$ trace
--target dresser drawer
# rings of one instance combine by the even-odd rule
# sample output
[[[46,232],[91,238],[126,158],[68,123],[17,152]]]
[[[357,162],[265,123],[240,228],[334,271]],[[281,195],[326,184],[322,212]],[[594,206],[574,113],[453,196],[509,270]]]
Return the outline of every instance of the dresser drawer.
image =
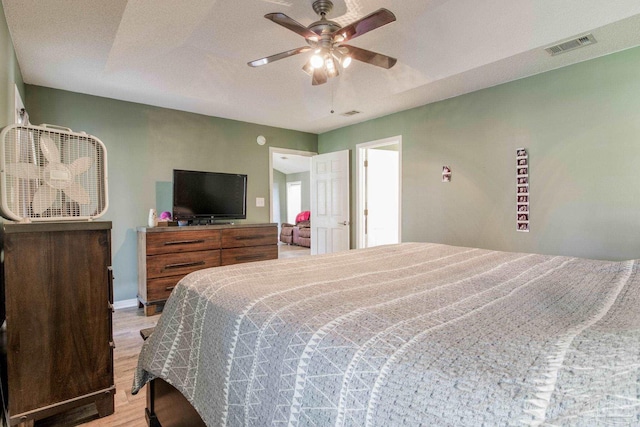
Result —
[[[146,255],[168,254],[172,254],[184,252],[209,250],[214,249],[219,249],[221,240],[220,234],[220,230],[201,230],[196,232],[192,231],[158,232],[146,233]]]
[[[147,278],[150,279],[161,277],[184,275],[194,271],[206,268],[215,267],[220,265],[220,250],[208,250],[210,251],[187,252],[171,254],[164,254],[152,256],[147,256],[146,260],[147,268]]]
[[[277,245],[277,227],[257,227],[253,228],[248,228],[226,229],[222,230],[222,248],[228,248],[249,247],[267,245]]]
[[[241,263],[266,260],[277,259],[278,257],[278,250],[277,245],[267,245],[265,246],[257,246],[241,248],[223,249],[222,252],[222,265],[229,265]]]
[[[148,302],[163,301],[169,298],[172,291],[177,284],[186,274],[182,274],[182,275],[150,279],[147,282],[146,293],[147,291],[146,300]]]

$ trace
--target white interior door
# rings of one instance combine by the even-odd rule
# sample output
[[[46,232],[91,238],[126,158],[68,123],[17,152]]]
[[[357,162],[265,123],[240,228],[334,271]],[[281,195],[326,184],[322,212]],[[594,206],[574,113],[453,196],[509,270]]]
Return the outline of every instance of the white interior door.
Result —
[[[311,248],[311,254],[318,254],[331,253],[350,249],[349,178],[349,150],[319,155],[312,157],[311,174],[311,225],[312,229]]]

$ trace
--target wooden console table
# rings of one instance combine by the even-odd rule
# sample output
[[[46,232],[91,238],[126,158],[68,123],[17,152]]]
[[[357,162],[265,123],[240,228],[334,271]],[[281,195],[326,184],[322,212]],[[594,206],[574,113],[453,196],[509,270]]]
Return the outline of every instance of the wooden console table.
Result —
[[[191,272],[206,268],[256,261],[274,259],[278,258],[277,237],[277,223],[263,224],[209,225],[178,227],[141,227],[137,228],[138,240],[138,294],[139,306],[143,307],[147,316],[155,314],[157,306],[164,303],[179,280]]]

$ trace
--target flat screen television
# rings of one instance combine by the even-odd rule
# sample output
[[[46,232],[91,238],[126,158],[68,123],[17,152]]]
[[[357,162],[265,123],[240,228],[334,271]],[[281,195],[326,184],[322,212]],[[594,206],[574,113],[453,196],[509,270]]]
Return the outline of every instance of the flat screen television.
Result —
[[[210,223],[217,220],[238,219],[246,219],[247,175],[237,174],[180,170],[173,170],[173,212],[174,220],[191,220],[195,223],[201,223],[203,219]]]

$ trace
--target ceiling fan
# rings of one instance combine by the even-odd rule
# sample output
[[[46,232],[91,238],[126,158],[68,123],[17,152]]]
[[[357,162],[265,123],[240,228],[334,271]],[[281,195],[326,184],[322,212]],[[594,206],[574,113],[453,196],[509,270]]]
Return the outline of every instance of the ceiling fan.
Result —
[[[309,45],[248,62],[249,67],[257,67],[295,55],[313,50],[314,52],[309,61],[303,66],[303,70],[312,77],[312,85],[318,85],[326,83],[328,79],[339,75],[338,67],[347,68],[353,59],[384,68],[389,69],[395,65],[397,59],[381,54],[349,45],[345,43],[359,36],[396,20],[395,15],[387,9],[382,8],[344,27],[332,21],[327,20],[326,15],[333,9],[333,3],[329,0],[315,0],[312,6],[315,12],[320,16],[320,20],[313,23],[306,27],[282,13],[269,13],[264,17],[304,37]]]

